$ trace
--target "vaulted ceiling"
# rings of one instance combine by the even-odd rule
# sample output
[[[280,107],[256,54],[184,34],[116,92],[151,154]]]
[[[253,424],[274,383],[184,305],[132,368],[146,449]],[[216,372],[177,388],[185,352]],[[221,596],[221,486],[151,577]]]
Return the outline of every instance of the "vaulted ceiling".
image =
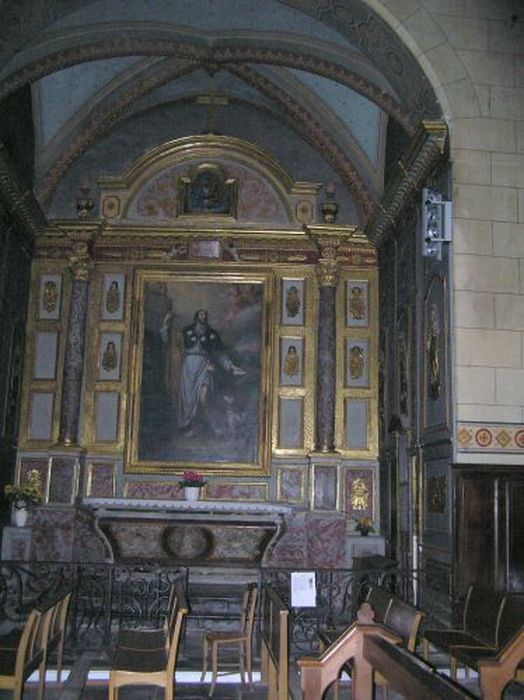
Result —
[[[47,216],[72,216],[79,187],[96,188],[96,177],[122,173],[136,158],[157,145],[179,137],[210,132],[243,138],[258,144],[281,162],[295,180],[335,181],[342,221],[365,224],[382,197],[387,156],[409,141],[422,119],[437,119],[441,113],[430,86],[412,55],[403,47],[386,24],[359,0],[3,0],[0,4],[2,14],[0,100],[30,83],[35,137],[34,190]]]

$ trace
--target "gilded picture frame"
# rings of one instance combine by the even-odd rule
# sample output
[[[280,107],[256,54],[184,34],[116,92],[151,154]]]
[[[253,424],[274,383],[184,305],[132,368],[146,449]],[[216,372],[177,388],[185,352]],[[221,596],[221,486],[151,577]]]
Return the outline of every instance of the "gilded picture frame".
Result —
[[[136,340],[133,345],[130,397],[131,408],[127,422],[127,454],[125,470],[129,472],[177,473],[189,468],[209,473],[267,474],[269,455],[271,341],[269,311],[272,307],[273,281],[270,272],[239,273],[180,270],[180,272],[144,271],[137,272],[135,318]]]

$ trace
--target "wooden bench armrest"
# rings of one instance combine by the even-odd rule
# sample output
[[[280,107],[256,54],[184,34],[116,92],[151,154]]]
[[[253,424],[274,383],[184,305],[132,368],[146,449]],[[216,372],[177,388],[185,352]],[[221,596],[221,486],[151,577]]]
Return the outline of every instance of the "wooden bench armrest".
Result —
[[[504,687],[514,678],[518,667],[524,657],[524,628],[522,628],[500,651],[495,658],[483,659],[479,660],[478,665],[478,669],[480,677],[480,683],[484,700],[499,700]]]

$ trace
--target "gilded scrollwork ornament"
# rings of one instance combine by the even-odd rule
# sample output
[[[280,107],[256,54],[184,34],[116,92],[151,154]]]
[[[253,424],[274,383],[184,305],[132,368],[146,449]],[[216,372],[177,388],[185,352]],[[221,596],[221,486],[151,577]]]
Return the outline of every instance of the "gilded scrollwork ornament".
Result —
[[[436,305],[432,304],[430,308],[430,313],[427,343],[428,369],[429,395],[434,400],[438,399],[441,389],[440,352],[440,325],[438,315],[438,310]]]

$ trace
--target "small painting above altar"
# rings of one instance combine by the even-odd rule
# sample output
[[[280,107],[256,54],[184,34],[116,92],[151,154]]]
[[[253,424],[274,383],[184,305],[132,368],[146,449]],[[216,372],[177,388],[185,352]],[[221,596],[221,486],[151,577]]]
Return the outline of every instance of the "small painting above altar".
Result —
[[[269,401],[267,387],[269,356],[267,309],[271,306],[268,297],[272,288],[266,273],[228,276],[223,274],[143,272],[140,276],[138,314],[139,339],[133,360],[132,409],[130,417],[127,472],[159,472],[180,471],[191,465],[205,471],[263,474],[267,472],[268,454],[267,415]]]
[[[190,170],[189,176],[180,177],[178,183],[178,194],[177,211],[178,215],[203,216],[222,216],[236,218],[236,210],[238,181],[227,177],[223,169],[216,164],[202,163]]]

